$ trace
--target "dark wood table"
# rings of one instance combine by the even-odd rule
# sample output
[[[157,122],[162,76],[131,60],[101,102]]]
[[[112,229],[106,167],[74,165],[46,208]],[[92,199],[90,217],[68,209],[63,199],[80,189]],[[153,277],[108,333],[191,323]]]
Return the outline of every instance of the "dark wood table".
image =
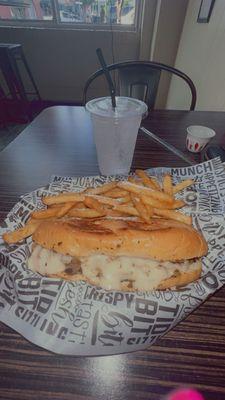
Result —
[[[103,357],[75,357],[55,355],[30,343],[17,333],[3,324],[0,324],[1,333],[0,338],[0,398],[5,400],[10,399],[78,400],[99,399],[161,399],[171,390],[180,386],[193,386],[201,391],[206,400],[221,400],[225,398],[225,289],[224,287],[175,328],[147,350],[129,354]],[[0,216],[1,222],[14,204],[19,200],[19,196],[48,183],[52,174],[72,176],[98,174],[98,169],[95,148],[92,140],[90,120],[82,107],[73,107],[57,106],[44,110],[0,155]],[[225,143],[225,113],[219,112],[153,111],[143,123],[146,127],[176,146],[181,150],[185,150],[186,127],[193,124],[206,125],[215,129],[217,134],[214,142]],[[181,166],[186,164],[152,142],[143,135],[139,134],[132,168],[144,168],[156,166]],[[200,155],[191,158],[200,161]]]

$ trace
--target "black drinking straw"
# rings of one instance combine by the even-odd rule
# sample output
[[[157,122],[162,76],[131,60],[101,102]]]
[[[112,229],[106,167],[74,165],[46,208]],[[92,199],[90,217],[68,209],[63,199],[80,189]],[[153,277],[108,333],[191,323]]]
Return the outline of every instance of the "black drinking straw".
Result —
[[[115,89],[113,82],[106,64],[103,56],[102,51],[100,48],[97,48],[96,51],[100,64],[103,70],[108,83],[110,93],[112,102],[112,107],[115,108],[116,106]]]

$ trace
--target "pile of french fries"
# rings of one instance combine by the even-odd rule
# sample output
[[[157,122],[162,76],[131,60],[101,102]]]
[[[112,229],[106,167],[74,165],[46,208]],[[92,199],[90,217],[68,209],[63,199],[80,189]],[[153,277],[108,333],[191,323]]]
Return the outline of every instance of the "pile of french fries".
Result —
[[[95,188],[88,188],[80,192],[71,192],[43,197],[42,201],[45,208],[32,212],[29,220],[23,228],[10,232],[4,233],[3,238],[7,243],[16,243],[32,235],[41,221],[48,219],[59,219],[69,217],[88,219],[103,218],[134,217],[150,225],[152,218],[164,218],[179,221],[191,226],[192,222],[191,217],[184,214],[177,210],[185,206],[185,201],[175,198],[175,195],[187,187],[194,184],[194,180],[188,179],[173,185],[172,178],[169,174],[164,175],[161,184],[153,177],[151,177],[143,170],[137,169],[134,176],[129,177],[127,181],[115,181],[101,185]]]

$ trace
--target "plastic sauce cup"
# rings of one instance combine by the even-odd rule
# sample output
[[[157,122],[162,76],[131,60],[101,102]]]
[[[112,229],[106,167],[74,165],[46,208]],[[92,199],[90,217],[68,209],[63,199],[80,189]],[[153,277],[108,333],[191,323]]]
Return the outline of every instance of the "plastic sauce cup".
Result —
[[[197,125],[192,125],[187,128],[186,146],[189,151],[192,152],[197,153],[203,150],[204,148],[215,135],[216,134],[214,130],[205,126]]]

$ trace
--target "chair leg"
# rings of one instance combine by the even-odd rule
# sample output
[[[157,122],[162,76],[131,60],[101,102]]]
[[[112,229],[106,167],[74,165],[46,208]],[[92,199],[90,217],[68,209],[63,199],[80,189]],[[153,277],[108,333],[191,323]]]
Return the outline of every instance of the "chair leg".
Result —
[[[22,106],[24,117],[25,115],[29,122],[30,121],[32,120],[32,114],[28,108],[25,106],[29,104],[29,103],[25,89],[23,83],[22,79],[17,63],[17,59],[15,58],[15,54],[10,54],[10,60],[12,67],[12,68],[14,75],[14,84],[19,94],[20,98],[22,101]]]
[[[15,88],[15,83],[14,85],[15,79],[15,78],[13,70],[10,63],[10,60],[5,58],[1,60],[1,66],[3,75],[9,90],[12,99],[17,100],[18,98],[18,94]]]
[[[21,51],[21,59],[23,62],[28,74],[31,81],[36,92],[36,94],[39,100],[41,100],[41,97],[38,89],[34,80],[28,64],[25,57],[22,48]]]
[[[28,100],[26,94],[22,79],[20,73],[19,69],[17,65],[17,61],[14,56],[14,55],[9,54],[9,58],[12,68],[14,75],[14,83],[17,90],[22,100],[26,101]]]

